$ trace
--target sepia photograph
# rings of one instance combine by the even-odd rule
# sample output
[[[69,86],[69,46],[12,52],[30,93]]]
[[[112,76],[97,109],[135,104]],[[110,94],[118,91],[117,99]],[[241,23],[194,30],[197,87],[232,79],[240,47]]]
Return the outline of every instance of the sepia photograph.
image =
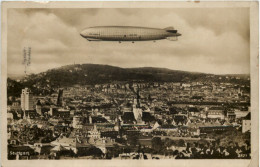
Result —
[[[258,31],[258,14],[258,3],[249,2],[231,5],[203,7],[203,4],[193,2],[187,6],[173,7],[176,2],[160,3],[124,3],[118,6],[114,3],[97,2],[69,5],[65,2],[43,3],[28,3],[8,2],[4,5],[2,25],[3,36],[2,67],[2,105],[2,138],[2,156],[7,162],[29,163],[39,159],[48,162],[67,160],[109,161],[122,163],[127,160],[147,160],[143,162],[175,161],[184,162],[194,160],[245,160],[248,167],[254,156],[258,161],[258,154],[251,149],[258,150],[258,136],[251,136],[258,134],[258,57],[256,50],[258,42],[258,32],[253,36],[253,31]],[[252,6],[257,8],[256,14],[252,15]]]

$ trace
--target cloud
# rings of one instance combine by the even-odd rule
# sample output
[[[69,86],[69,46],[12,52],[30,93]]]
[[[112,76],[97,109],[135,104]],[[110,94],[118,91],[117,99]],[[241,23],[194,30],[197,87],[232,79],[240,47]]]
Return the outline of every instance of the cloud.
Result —
[[[108,64],[123,67],[141,67],[145,66],[154,67],[161,67],[179,70],[224,74],[225,73],[249,73],[249,9],[232,8],[228,9],[214,8],[212,9],[9,9],[8,14],[8,73],[22,73],[22,51],[23,47],[30,46],[32,49],[32,64],[30,69],[32,73],[36,73],[44,71],[51,68],[74,63],[85,63]],[[120,43],[114,42],[88,42],[78,34],[84,27],[99,26],[114,25],[138,26],[162,28],[173,26],[182,34],[178,41],[171,41],[163,40],[155,42]]]

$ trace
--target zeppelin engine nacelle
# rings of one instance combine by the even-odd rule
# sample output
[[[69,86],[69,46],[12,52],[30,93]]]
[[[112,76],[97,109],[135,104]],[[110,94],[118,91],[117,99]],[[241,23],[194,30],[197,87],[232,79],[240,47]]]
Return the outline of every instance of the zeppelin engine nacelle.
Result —
[[[80,34],[81,36],[85,38],[89,41],[120,41],[118,42],[125,41],[133,41],[131,42],[138,41],[154,41],[158,40],[167,39],[173,41],[177,40],[177,37],[182,35],[179,32],[172,27],[168,27],[164,29],[153,28],[141,27],[120,26],[100,26],[98,27],[92,27],[84,29]]]

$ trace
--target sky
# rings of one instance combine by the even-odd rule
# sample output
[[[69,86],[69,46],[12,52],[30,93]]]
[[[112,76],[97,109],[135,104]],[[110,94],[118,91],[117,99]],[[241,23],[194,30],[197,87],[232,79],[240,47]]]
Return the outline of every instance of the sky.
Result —
[[[8,26],[7,37],[7,49],[8,75],[21,75],[24,73],[23,56],[23,47],[31,47],[31,64],[28,69],[28,73],[40,73],[52,68],[55,68],[70,64],[86,64],[90,63],[97,64],[106,64],[125,68],[140,67],[157,67],[177,70],[218,74],[250,74],[250,41],[249,8],[170,8],[166,9],[132,8],[115,9],[111,8],[103,9],[94,8],[68,9],[34,9],[8,9],[8,15],[7,22]],[[85,28],[94,26],[137,26],[157,28],[164,28],[172,26],[182,34],[177,41],[161,40],[155,42],[151,41],[130,43],[132,42],[89,42],[85,39],[81,37],[79,33]]]

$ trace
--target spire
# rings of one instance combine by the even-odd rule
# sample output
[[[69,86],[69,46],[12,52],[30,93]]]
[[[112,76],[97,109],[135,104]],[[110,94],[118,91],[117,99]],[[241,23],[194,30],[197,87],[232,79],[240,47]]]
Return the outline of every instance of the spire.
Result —
[[[42,106],[41,105],[41,104],[40,100],[38,100],[36,105]]]
[[[139,108],[140,106],[140,96],[139,85],[137,88],[136,99],[137,99],[137,103],[136,107]]]
[[[93,131],[97,131],[97,127],[95,123],[94,126]]]

